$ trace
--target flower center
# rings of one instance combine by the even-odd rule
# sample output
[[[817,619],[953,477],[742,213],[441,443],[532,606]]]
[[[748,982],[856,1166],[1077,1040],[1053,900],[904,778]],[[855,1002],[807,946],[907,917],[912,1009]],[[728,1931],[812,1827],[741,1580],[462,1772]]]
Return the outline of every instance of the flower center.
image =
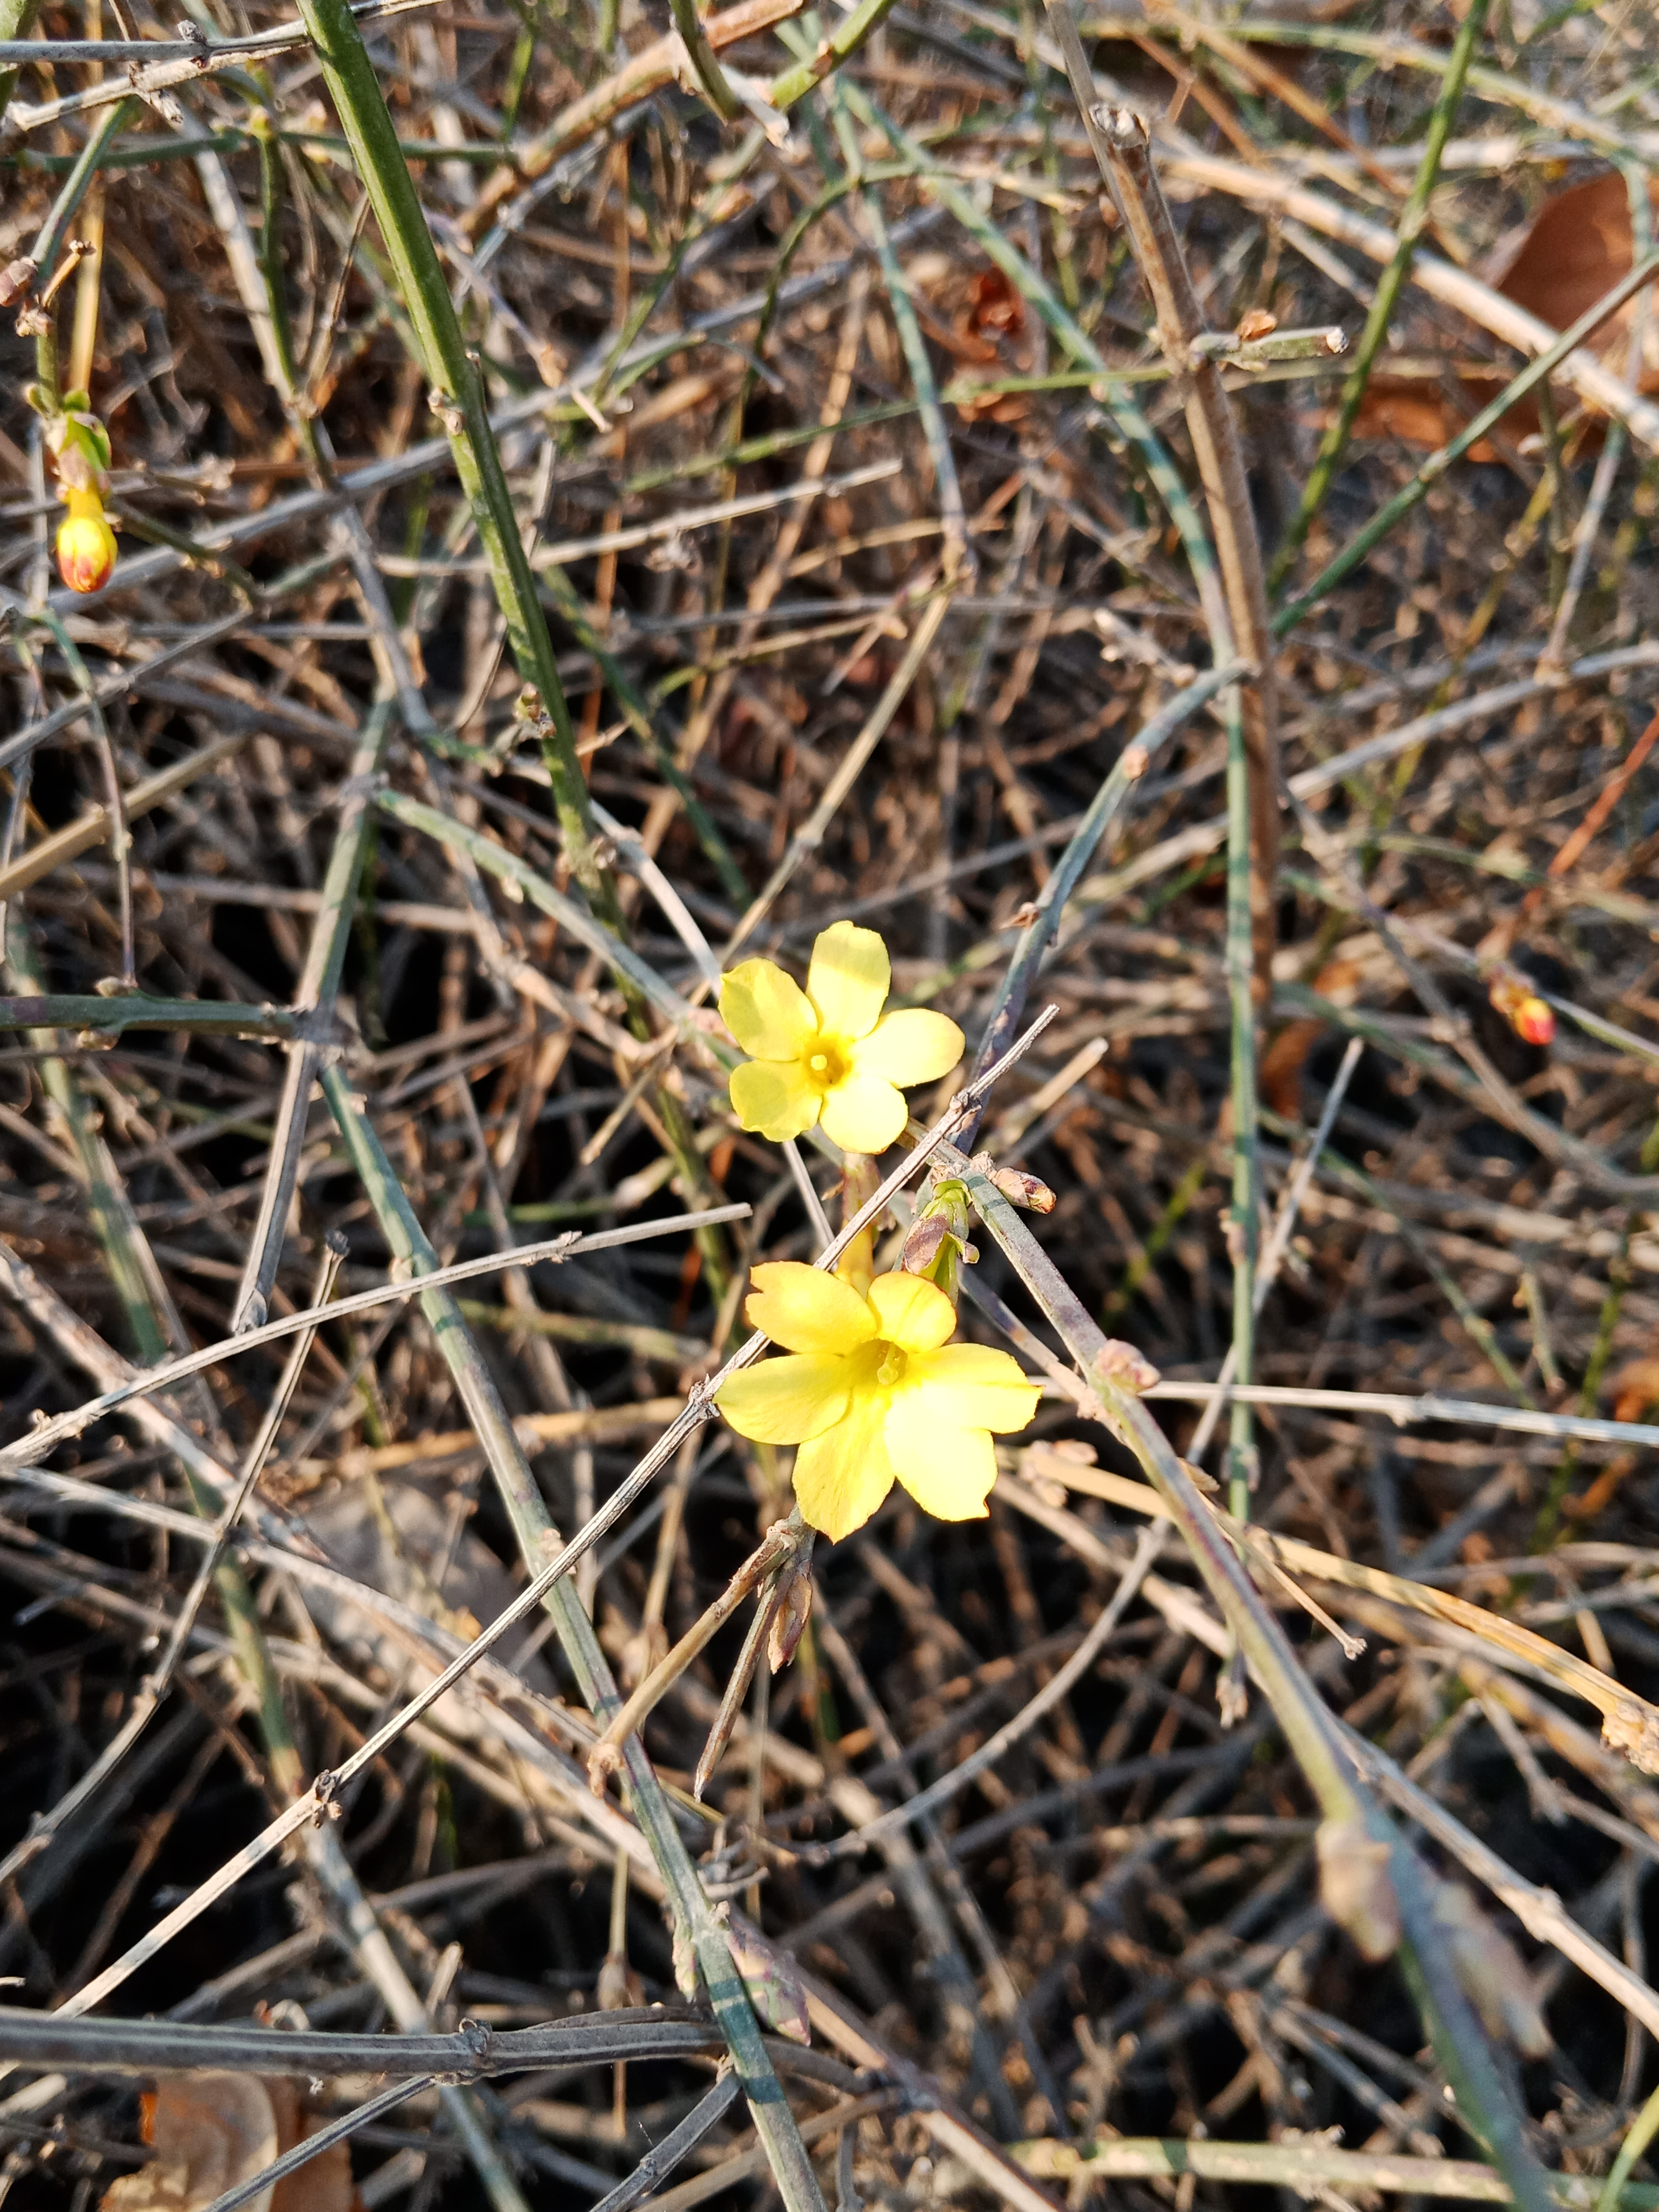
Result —
[[[877,1383],[884,1388],[891,1388],[902,1381],[907,1368],[907,1356],[899,1346],[885,1340],[878,1340],[873,1348],[879,1356],[876,1374]]]
[[[808,1082],[821,1093],[828,1092],[845,1081],[849,1072],[848,1056],[837,1041],[820,1035],[804,1058],[804,1068]]]

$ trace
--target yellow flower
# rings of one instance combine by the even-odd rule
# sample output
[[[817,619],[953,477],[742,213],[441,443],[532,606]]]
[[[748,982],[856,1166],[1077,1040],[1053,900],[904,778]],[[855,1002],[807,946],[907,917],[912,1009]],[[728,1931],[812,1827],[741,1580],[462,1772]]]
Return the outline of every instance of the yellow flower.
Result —
[[[820,934],[815,943],[805,994],[781,968],[763,958],[747,960],[728,974],[722,982],[719,1009],[728,1030],[751,1060],[730,1077],[731,1103],[743,1127],[777,1141],[795,1138],[821,1121],[826,1134],[845,1151],[876,1155],[891,1146],[905,1127],[908,1111],[899,1088],[938,1079],[956,1066],[964,1048],[963,1035],[954,1021],[927,1009],[902,1010],[881,1016],[891,979],[888,952],[879,934],[842,921]]]
[[[65,586],[76,592],[89,593],[101,590],[107,582],[116,562],[118,550],[114,535],[106,518],[98,492],[70,487],[64,492],[70,511],[57,534],[55,549],[60,574]]]
[[[790,1352],[730,1376],[716,1395],[722,1413],[737,1432],[758,1442],[798,1444],[793,1486],[803,1516],[811,1526],[836,1540],[863,1525],[882,1504],[896,1477],[924,1510],[947,1522],[982,1517],[997,1470],[990,1432],[1011,1433],[1029,1423],[1041,1394],[1007,1353],[975,1344],[948,1345],[957,1322],[952,1303],[933,1283],[906,1273],[886,1273],[872,1280],[866,1297],[835,1275],[794,1261],[757,1266],[747,1319]]]

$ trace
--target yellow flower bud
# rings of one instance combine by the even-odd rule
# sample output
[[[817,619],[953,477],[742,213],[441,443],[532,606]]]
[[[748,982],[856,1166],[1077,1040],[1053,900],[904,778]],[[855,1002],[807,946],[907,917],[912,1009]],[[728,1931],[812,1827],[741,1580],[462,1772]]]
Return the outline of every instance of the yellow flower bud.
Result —
[[[60,526],[55,544],[59,573],[66,587],[82,594],[100,591],[108,581],[118,554],[115,537],[105,516],[100,497],[96,492],[71,488],[65,491],[70,514]]]

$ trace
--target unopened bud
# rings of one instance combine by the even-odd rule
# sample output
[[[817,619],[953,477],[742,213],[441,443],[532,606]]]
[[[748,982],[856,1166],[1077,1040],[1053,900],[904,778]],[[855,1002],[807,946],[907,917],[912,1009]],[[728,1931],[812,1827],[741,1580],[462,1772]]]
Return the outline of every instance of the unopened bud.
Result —
[[[1507,2042],[1525,2058],[1540,2059],[1553,2047],[1526,1967],[1510,1940],[1485,1914],[1471,1893],[1459,1883],[1437,1883],[1431,1915],[1455,1977],[1493,2039]]]
[[[779,2034],[802,2045],[811,2043],[811,2023],[805,1988],[795,1960],[766,1939],[746,1921],[727,1925],[726,1935],[732,1960],[741,1976],[751,2002],[763,2022]]]
[[[1096,1358],[1092,1377],[1110,1385],[1138,1395],[1155,1386],[1160,1379],[1159,1372],[1135,1346],[1120,1340],[1108,1340]]]
[[[1039,1178],[1018,1170],[997,1166],[988,1153],[977,1156],[972,1163],[1010,1203],[1019,1208],[1045,1215],[1053,1211],[1056,1202],[1054,1192]]]
[[[58,532],[55,548],[59,574],[66,587],[78,593],[94,593],[106,586],[117,561],[117,543],[95,493],[70,493],[70,513]]]
[[[776,1674],[793,1658],[810,1614],[812,1594],[809,1548],[793,1570],[775,1611],[768,1631],[767,1654],[770,1672]]]
[[[1525,980],[1510,972],[1501,972],[1490,982],[1488,1001],[1504,1018],[1516,1035],[1528,1043],[1540,1047],[1549,1045],[1555,1033],[1555,1018],[1550,1006],[1529,989]]]

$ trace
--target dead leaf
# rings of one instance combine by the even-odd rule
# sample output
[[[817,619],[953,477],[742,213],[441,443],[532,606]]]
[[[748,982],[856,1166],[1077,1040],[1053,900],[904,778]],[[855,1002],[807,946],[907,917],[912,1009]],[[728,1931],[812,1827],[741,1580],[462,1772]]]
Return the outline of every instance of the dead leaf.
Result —
[[[278,2156],[278,2129],[272,2101],[264,2082],[255,2075],[204,2071],[188,2075],[162,2076],[157,2091],[143,2099],[142,2135],[156,2154],[144,2166],[115,2179],[100,2201],[100,2212],[199,2212],[218,2197],[258,2173]],[[249,2201],[249,2212],[272,2212],[273,2189],[267,2189]]]
[[[1595,304],[1632,267],[1633,240],[1626,184],[1621,173],[1611,169],[1549,196],[1528,228],[1499,242],[1484,272],[1502,295],[1559,331],[1563,330]],[[1589,343],[1597,354],[1622,353],[1636,311],[1633,299],[1612,315]],[[1650,185],[1653,204],[1659,210],[1659,186]]]
[[[1268,1043],[1262,1055],[1259,1073],[1260,1089],[1265,1103],[1285,1120],[1300,1122],[1303,1119],[1302,1076],[1309,1055],[1327,1025],[1315,1018],[1288,1022]],[[1318,994],[1340,1006],[1352,1004],[1361,976],[1361,969],[1352,962],[1331,961],[1315,976],[1312,988]]]
[[[1621,1422],[1640,1421],[1647,1409],[1659,1401],[1659,1358],[1639,1358],[1623,1365],[1612,1378],[1611,1386],[1614,1399],[1613,1418]]]
[[[1626,184],[1619,171],[1608,170],[1549,196],[1529,225],[1518,228],[1498,243],[1480,272],[1500,294],[1557,331],[1564,330],[1598,301],[1632,266],[1634,246]],[[1355,426],[1355,435],[1394,439],[1412,447],[1433,449],[1456,434],[1465,419],[1444,393],[1420,382],[1380,374],[1370,381]],[[1587,343],[1587,349],[1622,370],[1638,301],[1633,297],[1605,320]],[[1489,373],[1468,370],[1459,380],[1469,414],[1488,403],[1504,386]],[[1535,404],[1528,400],[1509,412],[1501,428],[1510,439],[1525,438],[1539,427]],[[1659,362],[1650,359],[1638,382],[1643,392],[1659,391]],[[1472,461],[1497,459],[1497,449],[1485,440],[1470,451]],[[1650,182],[1653,205],[1659,213],[1659,182]]]
[[[1324,1025],[1314,1019],[1299,1019],[1286,1024],[1267,1045],[1260,1062],[1259,1079],[1261,1096],[1267,1107],[1286,1121],[1298,1122],[1302,1120],[1302,1073],[1308,1057]]]
[[[1017,337],[1024,328],[1024,307],[1019,293],[1002,270],[994,267],[978,273],[969,284],[965,321],[967,329],[976,335],[988,331],[1007,337]]]
[[[114,2181],[100,2202],[100,2212],[196,2212],[252,2177],[326,2123],[303,2102],[299,2083],[286,2078],[201,2071],[161,2077],[159,2088],[142,2100],[141,2136],[156,2154],[145,2166]],[[349,2145],[343,2141],[322,2151],[283,2180],[249,2200],[250,2212],[352,2212],[356,2201]]]
[[[968,393],[958,395],[952,403],[963,421],[969,422],[986,419],[1005,425],[1024,420],[1030,411],[1030,403],[1027,395],[1017,392],[1000,393],[988,392],[981,396]]]
[[[1525,1965],[1506,1936],[1485,1914],[1471,1893],[1460,1883],[1437,1882],[1432,1907],[1434,1923],[1443,1939],[1450,1966],[1491,2037],[1509,2044],[1524,2057],[1541,2059],[1548,2056],[1553,2045]]]
[[[349,2142],[342,2141],[321,2151],[276,2185],[271,2202],[271,2212],[353,2212],[357,2202],[352,2176]],[[276,2120],[278,2155],[287,2152],[326,2124],[325,2116],[313,2112],[302,2099],[300,2084],[292,2080],[267,2078],[264,2082]]]

